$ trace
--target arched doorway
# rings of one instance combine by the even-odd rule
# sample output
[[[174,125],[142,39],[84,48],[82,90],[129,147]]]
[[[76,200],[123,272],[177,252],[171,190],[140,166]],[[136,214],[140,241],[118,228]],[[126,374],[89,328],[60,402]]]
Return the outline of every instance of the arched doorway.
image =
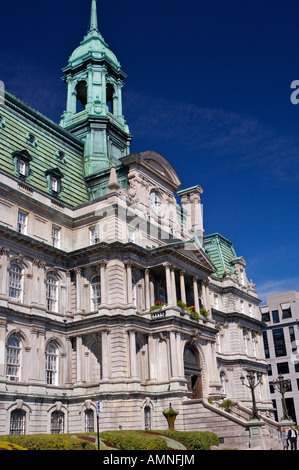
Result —
[[[192,345],[186,344],[184,351],[184,374],[187,381],[188,391],[191,392],[191,399],[202,398],[202,388],[201,371],[198,353]]]

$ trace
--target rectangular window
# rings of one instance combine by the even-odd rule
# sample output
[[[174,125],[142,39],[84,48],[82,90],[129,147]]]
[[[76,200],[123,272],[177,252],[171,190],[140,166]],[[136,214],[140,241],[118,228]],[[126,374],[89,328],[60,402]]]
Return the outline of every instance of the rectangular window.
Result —
[[[275,352],[276,357],[279,357],[286,356],[286,348],[283,330],[281,327],[280,329],[276,329],[272,331],[274,344]]]
[[[52,176],[51,181],[51,188],[53,192],[58,192],[58,179]]]
[[[263,331],[263,341],[265,354],[265,358],[270,358],[269,347],[267,333],[266,331]]]
[[[52,246],[58,248],[60,247],[60,233],[61,229],[58,227],[53,225],[52,228]]]
[[[278,374],[288,374],[289,372],[289,367],[288,362],[284,362],[280,363],[277,363],[277,368]]]
[[[20,175],[25,176],[26,176],[26,163],[22,160],[20,158],[19,163],[19,171]]]
[[[264,312],[266,313],[262,313],[262,321],[265,322],[269,322],[270,320],[270,316],[269,312]]]
[[[273,312],[272,310],[272,319],[273,323],[279,323],[279,315],[278,310],[274,310]]]
[[[20,233],[25,234],[27,233],[27,220],[28,214],[21,210],[19,210],[18,213],[17,227],[17,231]]]
[[[293,317],[292,316],[291,309],[289,306],[288,308],[282,309],[282,319],[285,319]]]

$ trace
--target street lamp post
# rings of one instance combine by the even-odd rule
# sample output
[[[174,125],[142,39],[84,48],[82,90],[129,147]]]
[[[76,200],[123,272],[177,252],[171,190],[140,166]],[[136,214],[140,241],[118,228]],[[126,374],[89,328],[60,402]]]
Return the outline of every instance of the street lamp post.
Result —
[[[250,388],[252,396],[252,403],[253,405],[252,410],[251,419],[260,419],[257,408],[256,404],[255,393],[255,389],[261,382],[261,376],[262,376],[261,372],[257,372],[257,381],[256,383],[255,376],[255,372],[252,370],[247,370],[247,374],[246,377],[249,385],[245,384],[245,378],[243,374],[241,375],[240,379],[242,383],[242,385],[244,385],[248,388]]]
[[[283,420],[291,420],[291,418],[288,414],[287,407],[286,408],[285,394],[291,387],[291,380],[289,379],[284,379],[284,377],[280,374],[277,379],[276,381],[272,382],[273,388],[280,392],[282,396],[282,400]]]

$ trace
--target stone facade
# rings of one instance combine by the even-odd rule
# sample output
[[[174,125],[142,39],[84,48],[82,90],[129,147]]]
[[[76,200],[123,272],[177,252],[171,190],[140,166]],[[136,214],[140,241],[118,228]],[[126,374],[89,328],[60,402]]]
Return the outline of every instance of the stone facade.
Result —
[[[201,202],[202,189],[199,185],[184,189],[174,168],[162,155],[151,151],[131,154],[127,151],[131,137],[122,115],[120,81],[114,96],[116,117],[104,102],[110,94],[93,95],[94,88],[104,81],[111,84],[125,77],[106,50],[105,55],[94,56],[92,67],[107,67],[101,76],[89,68],[89,80],[82,71],[81,79],[87,80],[88,98],[82,113],[74,109],[75,80],[78,85],[77,67],[88,66],[84,57],[79,65],[73,57],[66,69],[69,89],[67,109],[60,127],[8,93],[0,112],[3,125],[0,129],[1,162],[0,229],[0,434],[10,433],[81,432],[95,430],[97,401],[103,400],[100,429],[159,429],[167,427],[162,411],[170,404],[179,411],[177,429],[188,430],[190,410],[196,410],[192,415],[192,429],[214,428],[202,422],[200,409],[204,399],[218,403],[225,397],[250,407],[251,401],[249,390],[241,384],[240,375],[250,368],[263,376],[257,390],[257,402],[262,413],[272,411],[261,332],[263,326],[258,308],[259,300],[253,284],[246,279],[245,260],[236,256],[231,243],[219,234],[204,236]],[[98,168],[95,137],[91,126],[100,131],[111,143],[118,132],[118,147],[123,149],[111,158],[101,148]],[[96,18],[96,1],[92,0],[92,30],[88,41],[99,41]],[[100,101],[99,116],[94,108]]]

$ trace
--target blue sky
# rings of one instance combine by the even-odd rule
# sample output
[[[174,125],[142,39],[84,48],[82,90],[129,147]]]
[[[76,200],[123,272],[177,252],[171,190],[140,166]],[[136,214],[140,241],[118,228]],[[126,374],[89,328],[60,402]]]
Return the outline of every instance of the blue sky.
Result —
[[[299,2],[291,1],[200,0],[170,1],[166,0],[120,1],[98,0],[99,29],[128,76],[123,90],[124,114],[133,135],[132,151],[156,150],[167,158],[178,172],[184,187],[200,184],[204,191],[202,197],[205,233],[219,232],[232,241],[238,256],[244,256],[247,262],[247,274],[254,282],[260,298],[265,302],[266,295],[291,290],[299,290],[298,248],[299,210],[299,106],[291,103],[291,82],[299,79]],[[66,92],[61,70],[67,63],[69,56],[86,34],[89,23],[90,0],[53,0],[49,2],[15,0],[1,5],[0,51],[0,79],[4,82],[6,89],[58,123],[65,108]]]

